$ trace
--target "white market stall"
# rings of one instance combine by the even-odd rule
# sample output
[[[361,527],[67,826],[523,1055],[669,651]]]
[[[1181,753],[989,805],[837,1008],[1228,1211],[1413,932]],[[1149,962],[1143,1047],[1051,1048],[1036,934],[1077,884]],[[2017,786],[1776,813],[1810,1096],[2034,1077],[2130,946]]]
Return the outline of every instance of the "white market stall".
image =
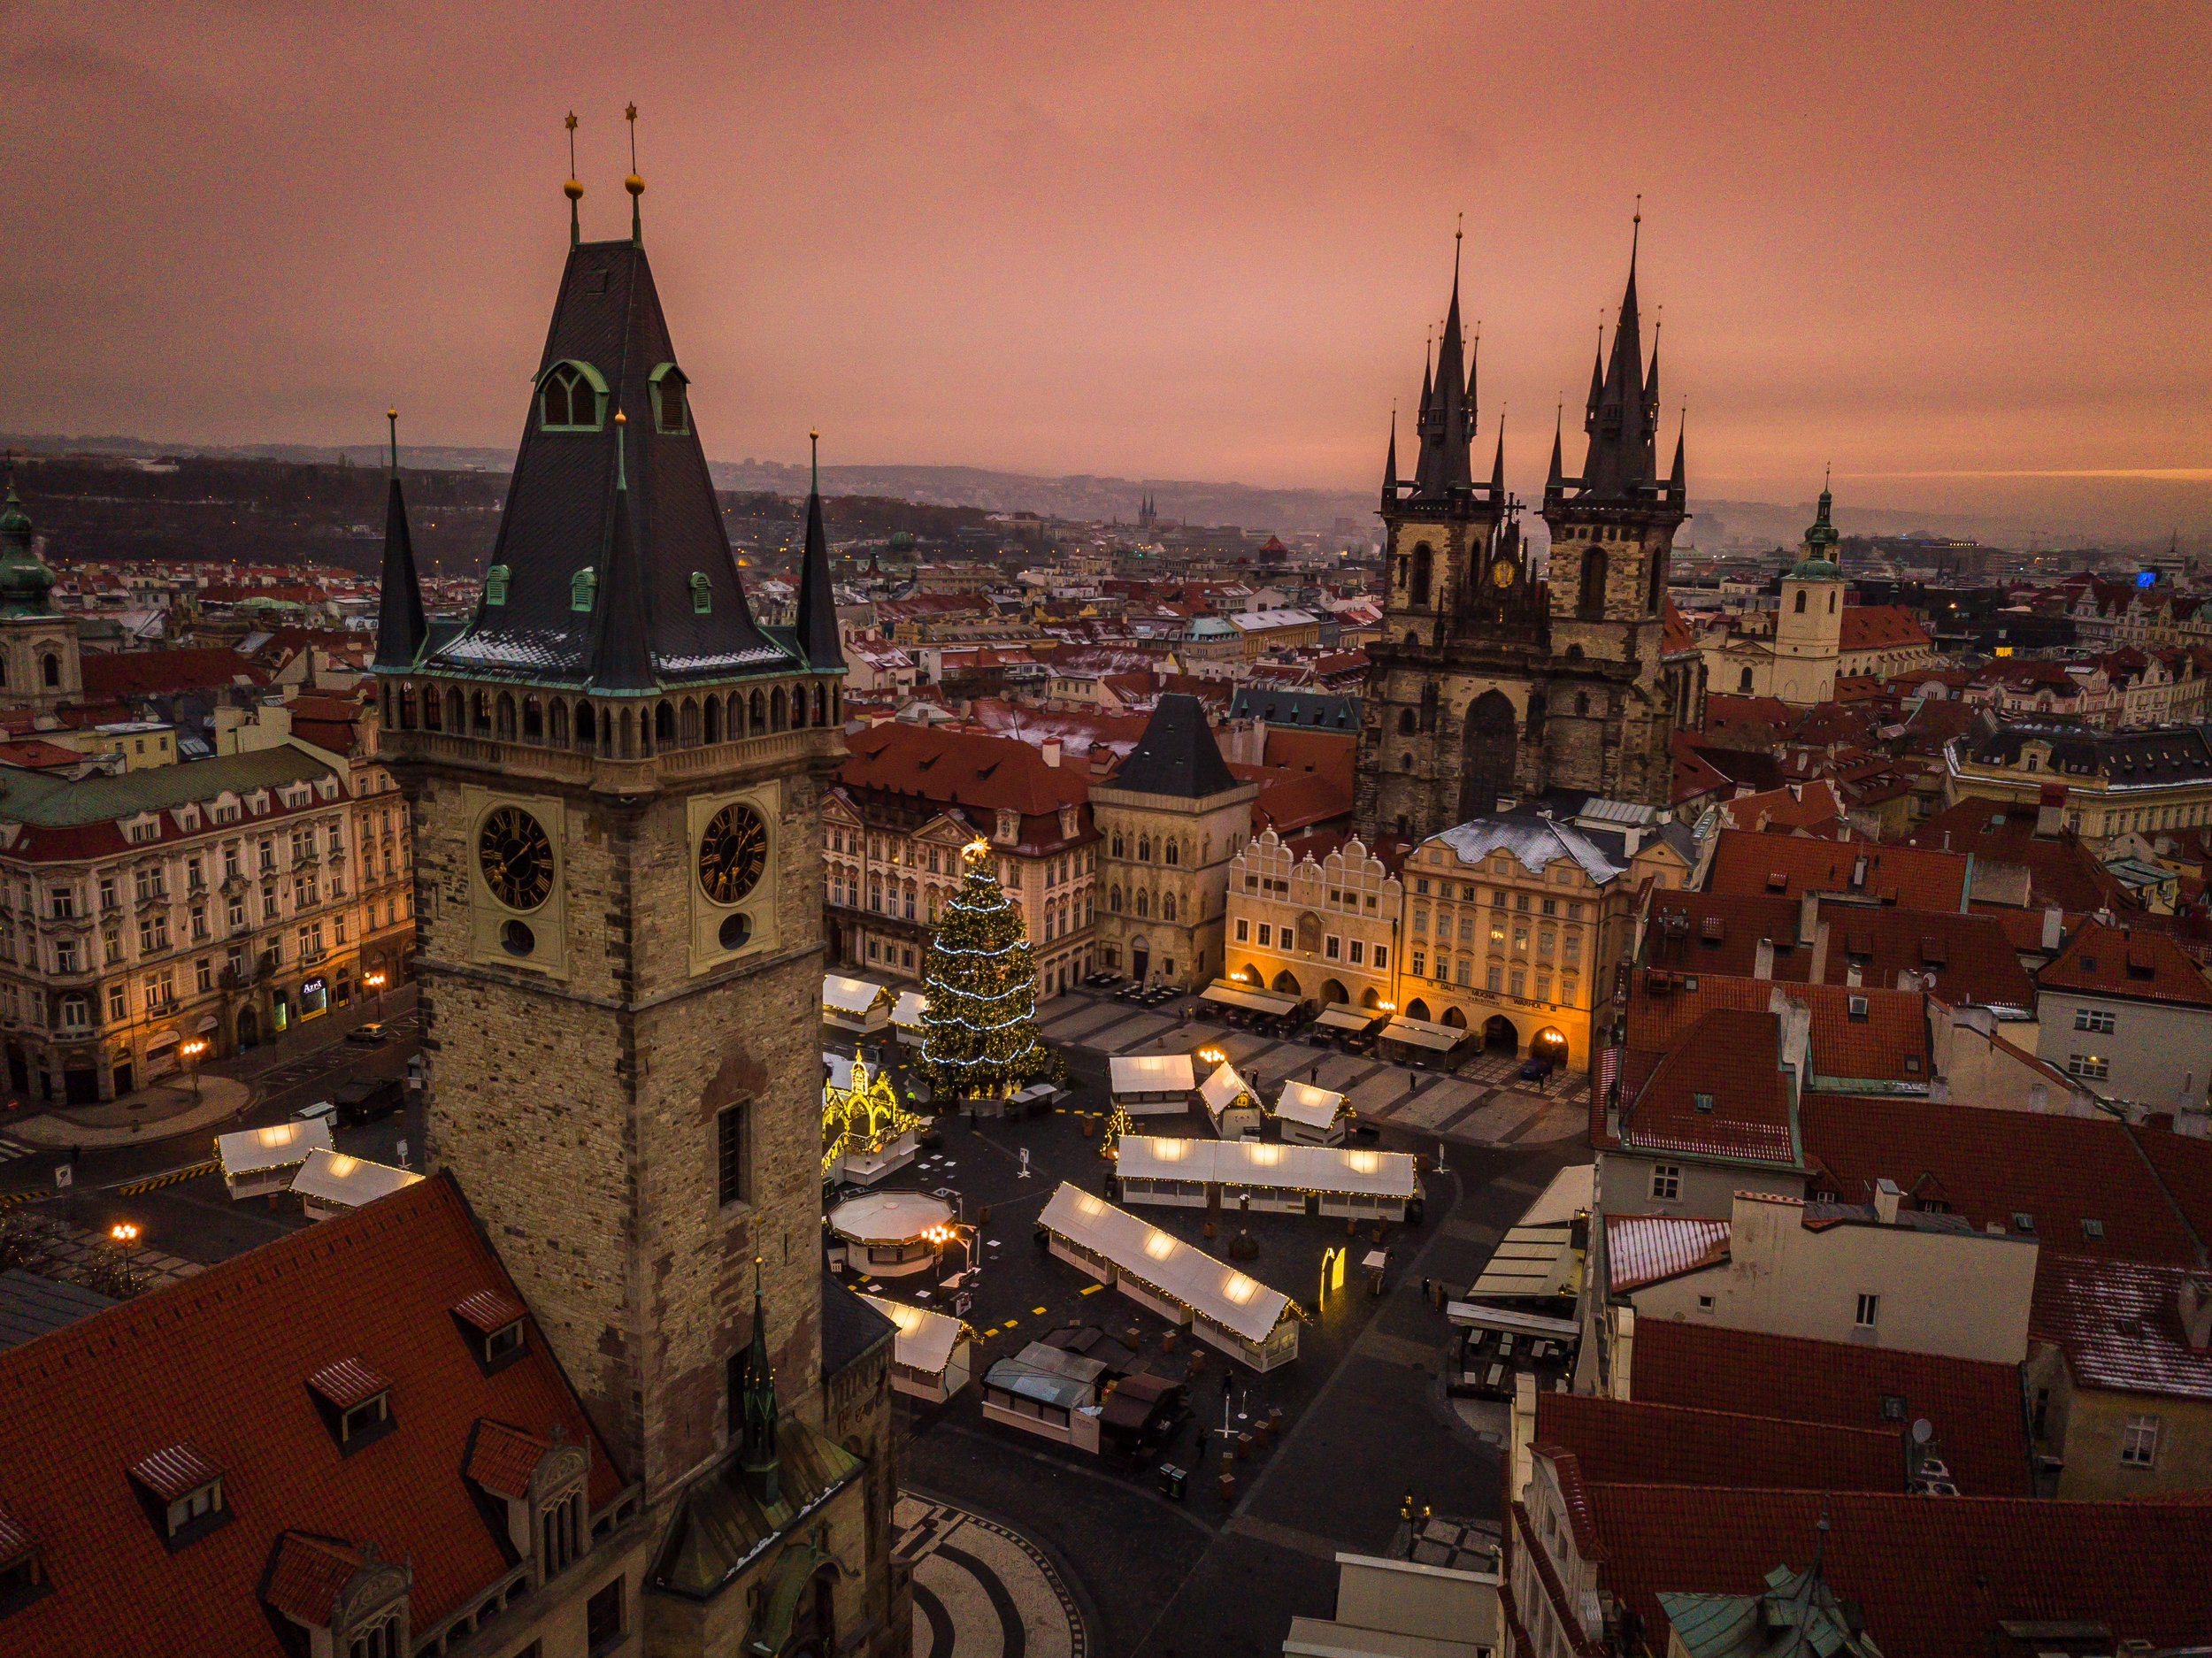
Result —
[[[1256,1093],[1225,1058],[1199,1087],[1200,1098],[1217,1134],[1225,1140],[1260,1137],[1265,1115]]]
[[[1125,1203],[1206,1208],[1210,1196],[1225,1207],[1239,1207],[1248,1194],[1253,1210],[1402,1221],[1409,1202],[1420,1194],[1416,1159],[1409,1154],[1243,1140],[1208,1140],[1124,1134],[1118,1143],[1118,1179]]]
[[[1043,1209],[1039,1220],[1053,1253],[1256,1370],[1268,1371],[1296,1357],[1300,1319],[1287,1297],[1106,1201],[1064,1182]]]
[[[1094,1386],[1078,1378],[1034,1368],[1015,1357],[998,1361],[985,1372],[982,1414],[987,1418],[1094,1454],[1099,1450],[1100,1410]]]
[[[890,1022],[900,1042],[918,1046],[924,1041],[923,1019],[928,1006],[928,998],[919,991],[910,989],[900,994],[891,1011]]]
[[[825,1024],[864,1034],[878,1032],[889,1024],[894,998],[890,988],[855,979],[832,974],[824,976],[822,994],[822,1019]]]
[[[1265,991],[1235,981],[1217,979],[1202,994],[1201,1000],[1219,1006],[1270,1017],[1286,1017],[1294,1012],[1300,1003],[1295,996]]]
[[[872,1294],[862,1297],[896,1325],[892,1379],[894,1388],[932,1402],[942,1402],[966,1386],[972,1378],[974,1333],[964,1322],[950,1315],[894,1301]]]
[[[290,1190],[302,1197],[304,1214],[311,1220],[319,1221],[338,1217],[420,1181],[425,1177],[409,1171],[318,1148],[311,1151],[290,1183]]]
[[[286,1190],[311,1152],[334,1148],[328,1122],[320,1116],[219,1135],[215,1140],[216,1152],[228,1195],[234,1200]]]
[[[1344,1094],[1288,1079],[1282,1086],[1274,1109],[1283,1140],[1313,1146],[1329,1146],[1342,1143],[1348,1132],[1348,1107]]]
[[[1181,1113],[1189,1109],[1189,1097],[1197,1086],[1193,1061],[1188,1054],[1153,1055],[1115,1055],[1110,1059],[1110,1084],[1113,1105],[1131,1117]]]
[[[1401,1049],[1437,1055],[1448,1054],[1471,1037],[1469,1029],[1412,1019],[1401,1015],[1394,1017],[1379,1034],[1379,1042],[1385,1044],[1394,1044]]]
[[[847,1263],[856,1270],[881,1278],[906,1276],[928,1270],[944,1243],[950,1240],[954,1212],[946,1201],[917,1191],[870,1192],[837,1205],[826,1217],[833,1234],[845,1244]]]

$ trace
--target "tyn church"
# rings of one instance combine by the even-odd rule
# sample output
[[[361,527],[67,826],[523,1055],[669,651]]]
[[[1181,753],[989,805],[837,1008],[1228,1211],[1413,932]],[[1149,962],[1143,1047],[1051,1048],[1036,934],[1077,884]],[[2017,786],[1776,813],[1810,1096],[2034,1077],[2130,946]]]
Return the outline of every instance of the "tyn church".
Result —
[[[1671,732],[1699,723],[1704,672],[1687,638],[1671,641],[1667,593],[1670,546],[1686,517],[1684,447],[1679,434],[1669,475],[1656,471],[1660,372],[1655,345],[1647,367],[1641,346],[1633,250],[1611,349],[1594,364],[1586,413],[1586,454],[1578,476],[1563,472],[1562,436],[1556,434],[1540,513],[1551,538],[1548,561],[1532,552],[1520,530],[1521,503],[1506,492],[1502,431],[1487,481],[1477,481],[1471,466],[1479,423],[1477,373],[1463,337],[1457,269],[1437,361],[1425,373],[1415,429],[1417,454],[1410,480],[1400,479],[1394,423],[1380,492],[1386,563],[1384,636],[1371,651],[1357,773],[1355,824],[1364,841],[1415,840],[1497,810],[1500,799],[1568,790],[1664,807],[1671,781]]]

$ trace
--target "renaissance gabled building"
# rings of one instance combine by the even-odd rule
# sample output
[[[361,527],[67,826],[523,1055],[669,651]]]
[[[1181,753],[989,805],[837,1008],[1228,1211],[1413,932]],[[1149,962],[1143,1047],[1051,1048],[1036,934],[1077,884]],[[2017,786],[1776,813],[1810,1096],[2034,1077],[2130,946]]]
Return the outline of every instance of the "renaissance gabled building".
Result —
[[[1585,418],[1587,449],[1578,475],[1563,472],[1562,436],[1556,435],[1540,514],[1550,537],[1548,557],[1522,534],[1522,504],[1506,491],[1502,431],[1486,481],[1471,471],[1479,389],[1463,334],[1457,269],[1438,359],[1425,374],[1415,432],[1417,456],[1410,480],[1400,479],[1394,424],[1379,506],[1387,535],[1384,635],[1371,653],[1355,799],[1356,832],[1371,846],[1389,838],[1410,841],[1496,810],[1499,800],[1566,789],[1663,807],[1671,783],[1670,732],[1698,723],[1704,674],[1694,650],[1669,649],[1666,579],[1671,539],[1686,516],[1684,448],[1678,434],[1670,473],[1658,472],[1659,369],[1656,349],[1645,365],[1632,254],[1611,349],[1594,364]]]

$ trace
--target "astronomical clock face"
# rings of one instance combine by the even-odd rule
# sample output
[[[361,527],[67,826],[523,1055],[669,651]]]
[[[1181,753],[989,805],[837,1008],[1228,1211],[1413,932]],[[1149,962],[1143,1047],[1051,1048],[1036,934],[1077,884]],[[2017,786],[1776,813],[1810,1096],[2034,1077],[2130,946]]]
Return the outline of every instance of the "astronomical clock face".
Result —
[[[1516,577],[1516,567],[1510,559],[1501,557],[1491,565],[1490,576],[1494,585],[1502,589],[1511,586]]]
[[[488,887],[502,903],[513,910],[526,911],[539,908],[550,894],[554,871],[554,855],[548,836],[534,817],[518,806],[500,806],[488,817],[480,833],[478,851],[480,867]]]
[[[765,828],[760,817],[748,806],[735,803],[723,807],[708,824],[701,838],[698,858],[701,884],[707,897],[718,903],[730,904],[741,901],[752,892],[764,873],[767,848]]]

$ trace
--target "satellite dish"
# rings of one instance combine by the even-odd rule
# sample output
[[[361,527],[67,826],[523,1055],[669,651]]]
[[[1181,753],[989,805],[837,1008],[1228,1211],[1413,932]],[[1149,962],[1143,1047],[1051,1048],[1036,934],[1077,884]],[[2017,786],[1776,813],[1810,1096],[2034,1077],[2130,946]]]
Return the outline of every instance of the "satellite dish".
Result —
[[[1915,1444],[1924,1447],[1932,1438],[1932,1424],[1927,1418],[1918,1418],[1912,1424],[1911,1436]]]

